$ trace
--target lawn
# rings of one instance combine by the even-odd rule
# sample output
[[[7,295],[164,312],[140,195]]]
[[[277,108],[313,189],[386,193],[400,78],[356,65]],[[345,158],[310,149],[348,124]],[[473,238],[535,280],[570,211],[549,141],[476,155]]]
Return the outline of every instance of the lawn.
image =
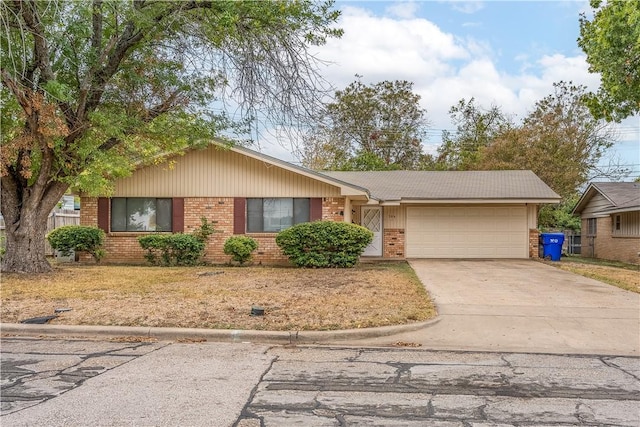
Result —
[[[384,326],[422,321],[435,317],[436,311],[427,293],[407,262],[362,263],[352,269],[303,269],[280,267],[201,267],[179,268],[128,266],[56,265],[53,273],[34,276],[3,274],[0,292],[2,322],[16,322],[33,317],[50,315],[58,308],[71,308],[50,323],[72,325],[104,325],[230,329],[283,330],[327,330]],[[259,306],[265,309],[265,316],[250,316],[252,306]]]
[[[636,265],[590,258],[574,257],[562,257],[560,262],[545,262],[563,270],[598,280],[623,289],[638,293],[640,293],[640,266]]]

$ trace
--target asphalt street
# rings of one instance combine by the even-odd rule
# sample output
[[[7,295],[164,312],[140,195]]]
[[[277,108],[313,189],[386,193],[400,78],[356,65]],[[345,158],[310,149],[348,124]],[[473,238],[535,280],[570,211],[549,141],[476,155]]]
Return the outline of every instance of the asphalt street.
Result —
[[[400,348],[350,348],[336,347],[268,346],[245,343],[179,342],[147,342],[143,340],[102,341],[3,337],[1,344],[2,426],[297,426],[482,426],[539,425],[640,426],[640,358],[615,356],[440,351]]]

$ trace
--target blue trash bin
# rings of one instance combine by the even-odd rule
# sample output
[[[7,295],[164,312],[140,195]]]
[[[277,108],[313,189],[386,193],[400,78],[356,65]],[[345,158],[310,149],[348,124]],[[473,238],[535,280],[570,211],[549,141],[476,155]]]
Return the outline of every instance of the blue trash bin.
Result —
[[[543,257],[546,259],[550,259],[553,261],[560,261],[562,252],[562,247],[564,240],[564,233],[540,233],[540,242],[543,248]]]

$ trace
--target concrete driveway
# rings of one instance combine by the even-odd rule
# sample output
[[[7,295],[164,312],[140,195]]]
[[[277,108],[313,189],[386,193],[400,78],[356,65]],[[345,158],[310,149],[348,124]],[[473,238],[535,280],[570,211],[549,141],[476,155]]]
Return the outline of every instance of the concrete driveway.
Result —
[[[390,336],[350,342],[354,345],[387,345],[400,342],[408,344],[415,343],[431,349],[490,351],[506,351],[573,354],[640,355],[640,295],[530,260],[410,260],[411,265],[437,304],[440,319],[437,323],[417,331]]]

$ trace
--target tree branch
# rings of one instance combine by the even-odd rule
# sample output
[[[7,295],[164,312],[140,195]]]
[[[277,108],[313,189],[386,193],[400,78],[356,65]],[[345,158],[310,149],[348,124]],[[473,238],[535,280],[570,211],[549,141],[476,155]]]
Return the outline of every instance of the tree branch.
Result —
[[[1,77],[3,84],[9,88],[22,108],[25,113],[29,116],[31,115],[31,103],[26,93],[4,68],[1,68],[0,71]]]
[[[50,58],[50,54],[46,39],[37,9],[37,2],[30,0],[23,0],[22,2],[15,0],[14,5],[22,5],[21,9],[23,18],[34,39],[35,64],[41,73],[40,77],[43,83],[54,79],[54,74],[51,67]]]

